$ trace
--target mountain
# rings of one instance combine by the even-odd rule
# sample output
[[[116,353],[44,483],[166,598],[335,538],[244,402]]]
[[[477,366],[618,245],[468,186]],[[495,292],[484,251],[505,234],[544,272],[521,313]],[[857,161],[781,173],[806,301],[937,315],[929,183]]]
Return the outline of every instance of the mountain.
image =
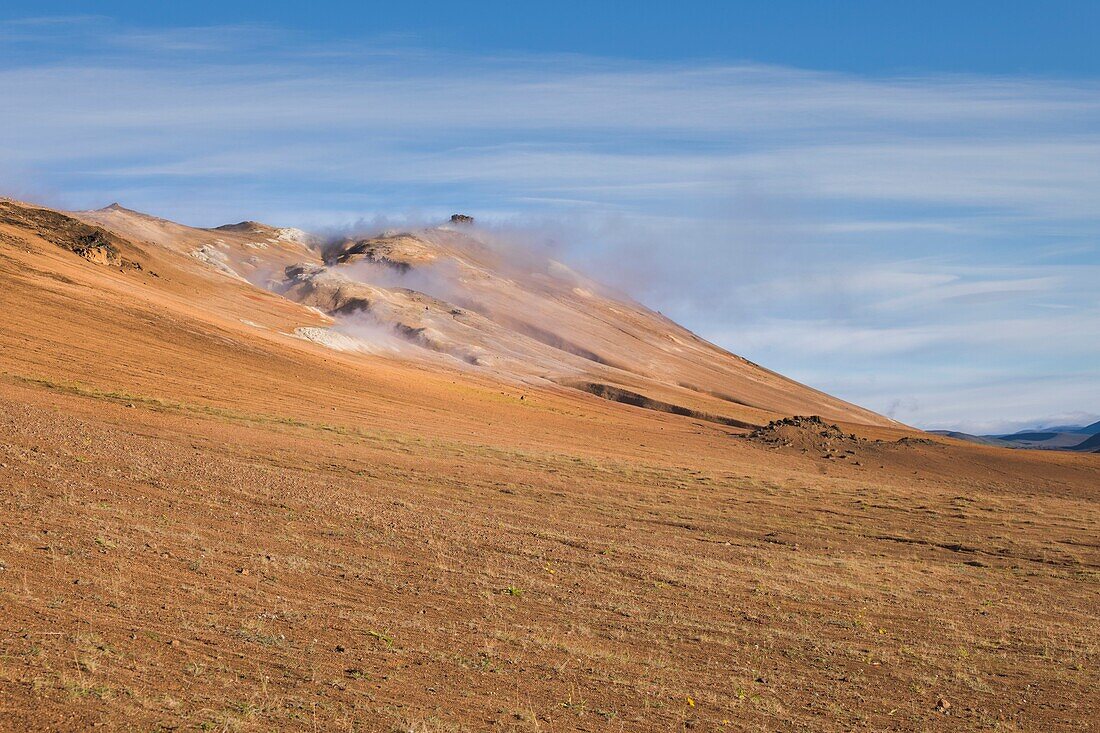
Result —
[[[1088,437],[1100,434],[1100,421],[1086,426],[1072,425],[1055,426],[1048,428],[1022,430],[1012,434],[973,435],[955,431],[937,430],[927,431],[930,433],[978,444],[1021,449],[1089,451],[1100,444],[1090,441]]]
[[[270,227],[253,221],[246,221],[210,229],[193,228],[126,208],[116,202],[102,209],[69,213],[73,218],[102,228],[138,244],[154,245],[191,257],[224,275],[257,282],[276,269],[300,262],[319,262],[317,255],[309,246],[315,242],[309,235],[299,229]]]
[[[1072,430],[1069,432],[1076,432],[1088,435],[1095,435],[1100,434],[1100,420],[1089,425]]]
[[[1014,447],[1045,449],[1073,449],[1088,436],[1078,432],[1030,431],[998,436],[990,436],[1010,444]]]
[[[1010,435],[1019,435],[1025,433],[1073,433],[1091,435],[1100,433],[1100,421],[1086,426],[1076,425],[1065,425],[1045,427],[1036,429],[1026,429]]]
[[[188,227],[118,207],[74,214],[0,200],[0,627],[0,729],[17,731],[158,730],[320,731],[611,730],[893,730],[978,721],[1011,729],[1070,730],[1089,719],[1096,686],[1084,642],[1097,626],[1097,453],[1007,450],[920,433],[789,380],[717,348],[625,296],[463,221],[417,230],[329,240],[249,221],[213,229]],[[1023,617],[1033,644],[1011,637]],[[1081,660],[1080,671],[1050,660]]]
[[[1073,450],[1077,451],[1092,452],[1100,452],[1100,433],[1093,433],[1085,440],[1073,446]]]
[[[1055,432],[1049,431],[1023,431],[1011,434],[989,435],[974,435],[953,431],[937,430],[927,431],[930,433],[978,444],[1020,449],[1053,450],[1083,450],[1091,437],[1084,432],[1085,428],[1079,427],[1076,432],[1068,431]]]
[[[938,435],[968,442],[984,445],[1003,447],[1016,447],[1009,441],[993,436],[980,436],[957,431],[941,430],[928,430],[930,434]]]
[[[896,422],[793,381],[717,347],[657,313],[558,262],[484,232],[460,217],[436,227],[324,242],[299,230],[270,227],[252,220],[210,229],[192,228],[113,205],[103,209],[72,213],[76,218],[135,241],[158,245],[192,258],[211,273],[236,278],[310,308],[310,317],[287,331],[336,351],[393,358],[476,372],[517,383],[553,383],[616,401],[738,426],[761,425],[782,414],[816,414],[835,420],[883,426]],[[314,323],[318,311],[328,316],[324,325]]]

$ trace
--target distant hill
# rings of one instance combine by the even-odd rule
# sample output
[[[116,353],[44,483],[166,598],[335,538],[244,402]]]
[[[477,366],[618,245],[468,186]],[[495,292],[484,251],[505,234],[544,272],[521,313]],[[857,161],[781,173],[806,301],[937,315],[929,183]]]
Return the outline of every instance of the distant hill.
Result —
[[[1074,447],[1073,450],[1082,451],[1086,451],[1100,452],[1100,433],[1094,433],[1088,438]]]
[[[1011,435],[1017,437],[1025,433],[1035,432],[1050,433],[1072,433],[1088,435],[1100,434],[1100,420],[1087,426],[1071,425],[1065,425],[1045,427],[1037,431],[1033,429],[1023,430]]]
[[[1088,437],[1082,433],[1068,432],[1033,431],[1008,435],[988,436],[982,437],[993,437],[1010,443],[1014,447],[1048,449],[1073,449]]]
[[[990,435],[975,435],[956,431],[934,430],[928,432],[964,441],[985,445],[1020,449],[1089,451],[1100,450],[1100,422],[1085,426],[1062,426],[1041,430],[1028,430],[1010,434]]]
[[[1030,432],[1022,432],[999,436],[1001,439],[1008,440],[1035,442],[1043,442],[1058,438],[1063,433],[1059,432],[1045,432],[1032,431]],[[1065,433],[1068,434],[1076,434],[1074,433]]]
[[[927,432],[934,434],[974,443],[988,445],[1003,447],[1015,447],[1008,441],[998,438],[990,436],[980,436],[956,431],[938,430],[932,430]]]

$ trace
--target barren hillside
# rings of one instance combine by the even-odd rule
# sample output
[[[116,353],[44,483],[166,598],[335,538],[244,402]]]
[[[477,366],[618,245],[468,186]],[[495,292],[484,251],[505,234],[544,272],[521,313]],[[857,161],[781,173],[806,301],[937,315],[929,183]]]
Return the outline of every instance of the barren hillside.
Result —
[[[728,354],[640,306],[549,262],[523,264],[461,225],[331,243],[249,222],[226,229],[194,229],[115,207],[72,215],[4,201],[0,216],[0,730],[544,730],[1091,730],[1098,724],[1100,454],[1011,451],[918,434]]]
[[[777,414],[810,413],[873,425],[893,424],[885,418],[801,385],[720,349],[656,313],[555,262],[482,232],[469,223],[325,242],[300,232],[249,222],[209,230],[194,229],[114,206],[77,215],[123,236],[159,244],[198,260],[214,271],[242,278],[334,317],[330,328],[298,327],[293,333],[334,349],[379,354],[470,371],[511,382],[563,384],[606,397],[643,404],[672,405],[700,415],[723,416],[750,424],[761,424]]]

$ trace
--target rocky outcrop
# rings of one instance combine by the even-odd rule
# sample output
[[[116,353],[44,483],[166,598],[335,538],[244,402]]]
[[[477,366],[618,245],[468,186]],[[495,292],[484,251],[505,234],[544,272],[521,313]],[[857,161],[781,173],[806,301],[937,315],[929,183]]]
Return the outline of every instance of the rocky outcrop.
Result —
[[[54,211],[8,201],[0,201],[0,224],[8,224],[29,232],[42,239],[72,252],[94,263],[102,265],[139,267],[136,263],[123,259],[119,247],[121,241],[117,236],[100,228],[82,222],[76,219]]]
[[[328,247],[325,254],[326,259],[336,264],[350,264],[360,262],[385,265],[401,272],[406,272],[414,267],[431,263],[437,259],[437,255],[425,241],[408,234],[393,235],[357,240],[346,240]]]

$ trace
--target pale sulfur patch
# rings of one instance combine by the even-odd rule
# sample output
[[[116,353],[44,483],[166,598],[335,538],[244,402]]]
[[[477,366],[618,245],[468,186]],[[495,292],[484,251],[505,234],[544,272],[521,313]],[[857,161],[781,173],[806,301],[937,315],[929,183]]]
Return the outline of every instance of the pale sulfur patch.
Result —
[[[189,253],[190,256],[206,264],[211,266],[223,274],[239,279],[243,279],[229,264],[228,256],[224,253],[208,245],[203,245],[198,249],[194,250]]]
[[[304,340],[310,341],[337,351],[350,351],[355,352],[368,351],[360,340],[325,328],[311,327],[299,327],[294,330],[293,335]]]
[[[295,329],[293,335],[299,338],[313,342],[336,351],[394,355],[408,351],[411,347],[385,327],[358,325],[350,329],[350,334],[332,329],[316,327],[299,327]]]
[[[280,228],[276,230],[276,240],[292,242],[300,244],[308,244],[314,240],[314,236],[298,228],[287,227],[285,228]]]

